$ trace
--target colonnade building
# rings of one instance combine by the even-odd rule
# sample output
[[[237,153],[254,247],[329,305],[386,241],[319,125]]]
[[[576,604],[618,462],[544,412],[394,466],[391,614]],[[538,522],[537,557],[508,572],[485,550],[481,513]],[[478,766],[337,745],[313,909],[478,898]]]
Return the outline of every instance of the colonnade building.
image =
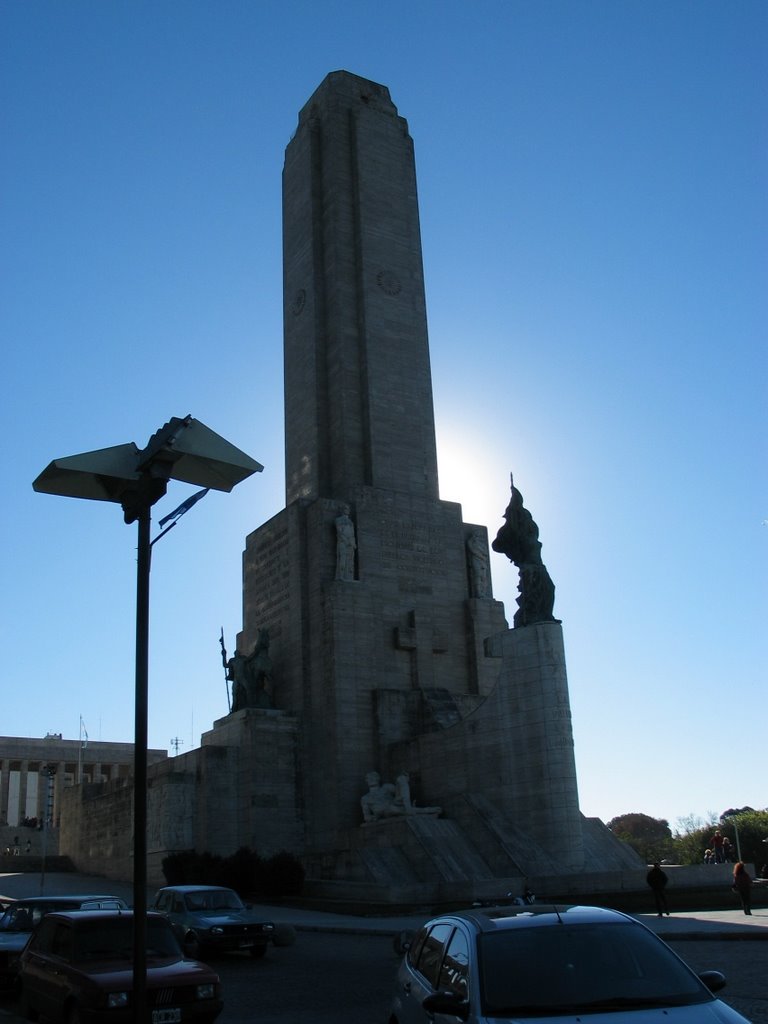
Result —
[[[49,734],[41,739],[22,737],[0,737],[0,825],[17,826],[27,822],[45,823],[55,827],[59,826],[61,799],[64,788],[80,783],[97,783],[133,777],[134,744],[126,743],[63,739],[61,734]],[[153,764],[168,758],[167,750],[154,749],[148,751],[148,763]]]

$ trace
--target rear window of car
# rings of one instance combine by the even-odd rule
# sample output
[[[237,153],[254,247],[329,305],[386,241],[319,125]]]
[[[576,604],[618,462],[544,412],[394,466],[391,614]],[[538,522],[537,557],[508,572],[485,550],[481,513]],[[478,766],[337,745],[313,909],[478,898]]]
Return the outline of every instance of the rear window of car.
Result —
[[[712,996],[689,969],[658,939],[641,926],[628,923],[570,926],[564,923],[560,925],[502,930],[481,935],[479,959],[483,1013],[492,1016],[513,1016],[524,1009],[568,1013],[583,1011],[600,1003],[621,1006],[663,1006],[686,1005],[710,1000]]]
[[[133,917],[91,918],[81,921],[70,920],[63,921],[54,917],[47,917],[31,940],[31,948],[39,953],[43,953],[80,964],[118,960],[131,961],[133,954]],[[147,955],[162,957],[179,957],[180,953],[178,943],[165,919],[147,918],[146,947]]]
[[[53,901],[29,904],[19,903],[9,908],[2,925],[9,930],[20,931],[30,931],[38,925],[44,916],[54,910],[69,908],[69,904],[62,904]]]
[[[132,959],[133,951],[133,918],[112,918],[104,920],[94,919],[88,921],[87,927],[76,928],[75,949],[75,958],[78,962],[117,959]],[[148,919],[147,924],[146,949],[148,954],[159,956],[177,956],[179,951],[178,944],[171,930],[164,920]]]

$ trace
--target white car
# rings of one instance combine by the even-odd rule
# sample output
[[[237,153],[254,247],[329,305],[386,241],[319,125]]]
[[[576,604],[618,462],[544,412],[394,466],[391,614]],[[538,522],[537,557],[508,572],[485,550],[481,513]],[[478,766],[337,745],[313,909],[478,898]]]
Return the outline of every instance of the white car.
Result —
[[[620,912],[593,907],[537,905],[533,907],[498,907],[449,914],[429,920],[410,940],[398,973],[387,1024],[447,1024],[458,1020],[473,1024],[512,1024],[532,1020],[556,1024],[648,1024],[749,1024],[746,1019],[713,995],[726,985],[723,974],[711,970],[697,976],[666,944],[640,922]]]

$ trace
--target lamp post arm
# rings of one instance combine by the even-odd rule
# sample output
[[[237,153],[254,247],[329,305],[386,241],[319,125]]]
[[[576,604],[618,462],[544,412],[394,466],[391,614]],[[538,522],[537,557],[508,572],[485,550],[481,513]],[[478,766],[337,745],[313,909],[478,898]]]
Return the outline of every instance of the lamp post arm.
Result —
[[[150,543],[150,547],[151,547],[177,525],[177,522],[173,522],[159,533]]]

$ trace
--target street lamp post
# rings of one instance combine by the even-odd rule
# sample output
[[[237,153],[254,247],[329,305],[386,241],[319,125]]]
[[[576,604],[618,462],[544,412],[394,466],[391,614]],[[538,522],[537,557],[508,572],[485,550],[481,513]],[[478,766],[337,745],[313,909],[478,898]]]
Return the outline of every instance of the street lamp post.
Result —
[[[40,895],[43,895],[45,882],[47,847],[47,839],[48,831],[51,826],[53,814],[53,792],[54,780],[58,767],[52,763],[46,763],[41,770],[47,781],[45,797],[45,805],[43,813],[42,846],[40,889]]]
[[[152,436],[143,450],[130,443],[55,460],[34,480],[33,487],[38,492],[120,503],[126,524],[138,523],[136,627],[133,852],[133,918],[134,922],[133,977],[134,1020],[142,1024],[146,1019],[147,757],[149,620],[149,589],[151,554],[150,528],[152,507],[165,493],[170,479],[228,492],[238,483],[264,467],[191,416],[182,418],[174,417]]]
[[[735,816],[725,812],[719,819],[721,825],[725,823],[733,825],[735,836],[735,842],[737,854],[737,860],[741,862],[742,858],[738,825]]]

